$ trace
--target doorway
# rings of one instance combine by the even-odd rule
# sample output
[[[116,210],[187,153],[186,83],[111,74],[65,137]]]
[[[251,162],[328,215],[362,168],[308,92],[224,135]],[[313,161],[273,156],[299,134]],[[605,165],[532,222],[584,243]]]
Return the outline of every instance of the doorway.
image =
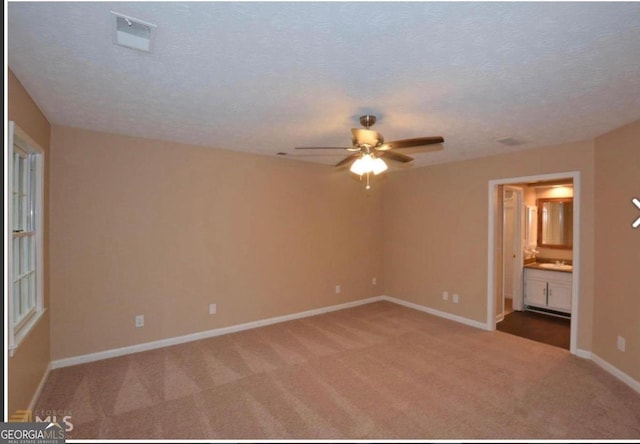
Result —
[[[511,228],[503,230],[510,222],[508,215],[502,209],[511,205],[508,200],[505,207],[505,192],[510,189],[514,194],[507,193],[507,197],[512,196],[514,208],[518,193],[512,189],[518,189],[518,185],[544,181],[567,179],[572,180],[574,192],[573,245],[573,271],[571,303],[571,312],[569,344],[569,351],[573,354],[577,353],[579,306],[580,247],[579,243],[580,233],[580,173],[576,171],[563,173],[490,180],[489,185],[489,208],[488,255],[487,330],[496,330],[496,323],[505,318],[505,301],[510,290],[512,297],[522,293],[522,289],[517,290],[517,284],[522,285],[522,251],[523,241],[522,237],[525,232],[524,221],[525,212],[521,200],[517,210],[518,216],[513,217],[513,231],[519,230],[517,235],[510,232]],[[514,244],[520,243],[515,259],[507,250],[512,248],[508,244],[509,238],[515,239]],[[510,270],[510,261],[515,268],[520,268],[520,278],[514,278],[514,274]],[[512,299],[514,308],[518,301]],[[515,280],[516,287],[513,286]]]

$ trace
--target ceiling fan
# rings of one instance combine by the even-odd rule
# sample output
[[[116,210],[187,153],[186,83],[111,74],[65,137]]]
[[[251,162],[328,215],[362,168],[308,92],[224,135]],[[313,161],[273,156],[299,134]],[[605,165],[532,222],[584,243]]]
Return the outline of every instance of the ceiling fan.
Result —
[[[353,152],[334,166],[339,167],[354,161],[350,169],[354,173],[361,176],[366,175],[367,183],[367,189],[369,189],[369,173],[376,175],[386,170],[387,166],[381,157],[404,163],[410,162],[414,158],[394,150],[441,144],[445,141],[441,136],[413,138],[393,141],[385,143],[382,134],[369,128],[376,123],[376,115],[364,115],[359,118],[360,124],[365,128],[352,128],[352,147],[296,147],[295,149],[331,150],[338,149]],[[435,151],[443,148],[439,147],[428,151]]]

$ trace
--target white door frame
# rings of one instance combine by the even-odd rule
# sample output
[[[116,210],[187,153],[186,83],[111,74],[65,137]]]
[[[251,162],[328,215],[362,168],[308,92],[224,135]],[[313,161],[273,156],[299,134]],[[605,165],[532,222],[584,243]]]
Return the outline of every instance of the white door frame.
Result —
[[[502,229],[502,247],[503,261],[502,266],[503,270],[502,277],[502,295],[501,299],[502,303],[502,313],[496,316],[496,321],[498,322],[504,319],[504,308],[505,292],[504,290],[506,279],[511,279],[512,283],[512,298],[515,299],[514,295],[518,294],[522,295],[523,289],[523,273],[522,269],[523,261],[523,245],[524,213],[523,209],[524,195],[524,190],[520,187],[504,185],[502,200],[503,198],[502,215],[503,220]],[[514,271],[510,276],[506,276],[505,272],[506,266],[506,261],[504,260],[505,244],[505,227],[504,218],[505,212],[504,199],[504,195],[507,190],[514,192],[513,218],[514,229],[512,234],[515,252]]]
[[[572,302],[570,336],[570,354],[577,354],[577,346],[579,311],[580,254],[580,209],[581,195],[580,174],[579,170],[568,172],[490,180],[488,186],[488,261],[487,284],[487,316],[486,329],[491,331],[496,329],[496,317],[495,304],[496,300],[495,287],[495,278],[496,252],[495,241],[496,207],[496,189],[498,185],[504,185],[571,178],[573,179],[574,196],[573,201],[573,262],[572,285]]]

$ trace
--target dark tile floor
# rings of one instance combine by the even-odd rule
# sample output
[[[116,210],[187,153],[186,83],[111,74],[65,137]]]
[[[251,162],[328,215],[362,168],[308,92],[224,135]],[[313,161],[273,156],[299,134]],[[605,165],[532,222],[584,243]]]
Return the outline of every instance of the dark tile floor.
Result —
[[[497,330],[569,350],[570,348],[570,319],[566,319],[554,316],[528,311],[513,311],[505,315],[504,320],[496,324]],[[505,313],[509,312],[506,308]]]

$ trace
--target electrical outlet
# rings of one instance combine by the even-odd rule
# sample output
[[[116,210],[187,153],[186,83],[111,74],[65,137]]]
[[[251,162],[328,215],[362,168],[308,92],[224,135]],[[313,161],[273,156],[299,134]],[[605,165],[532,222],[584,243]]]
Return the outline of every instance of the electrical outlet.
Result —
[[[449,297],[449,295],[448,291],[444,291],[442,294],[442,299],[446,301],[448,301]]]
[[[337,294],[341,293],[341,287],[340,285],[336,285],[335,288],[335,293]]]
[[[135,327],[139,328],[144,326],[144,315],[136,315],[135,318]]]
[[[372,279],[372,285],[377,285],[377,279],[378,278],[374,277]]]
[[[619,351],[625,352],[626,346],[626,341],[624,337],[620,336],[618,336],[617,339],[617,347]]]
[[[209,314],[213,314],[212,315],[217,313],[217,304],[213,303],[211,304],[209,304]]]
[[[459,303],[459,294],[454,293],[453,296],[453,303]]]

